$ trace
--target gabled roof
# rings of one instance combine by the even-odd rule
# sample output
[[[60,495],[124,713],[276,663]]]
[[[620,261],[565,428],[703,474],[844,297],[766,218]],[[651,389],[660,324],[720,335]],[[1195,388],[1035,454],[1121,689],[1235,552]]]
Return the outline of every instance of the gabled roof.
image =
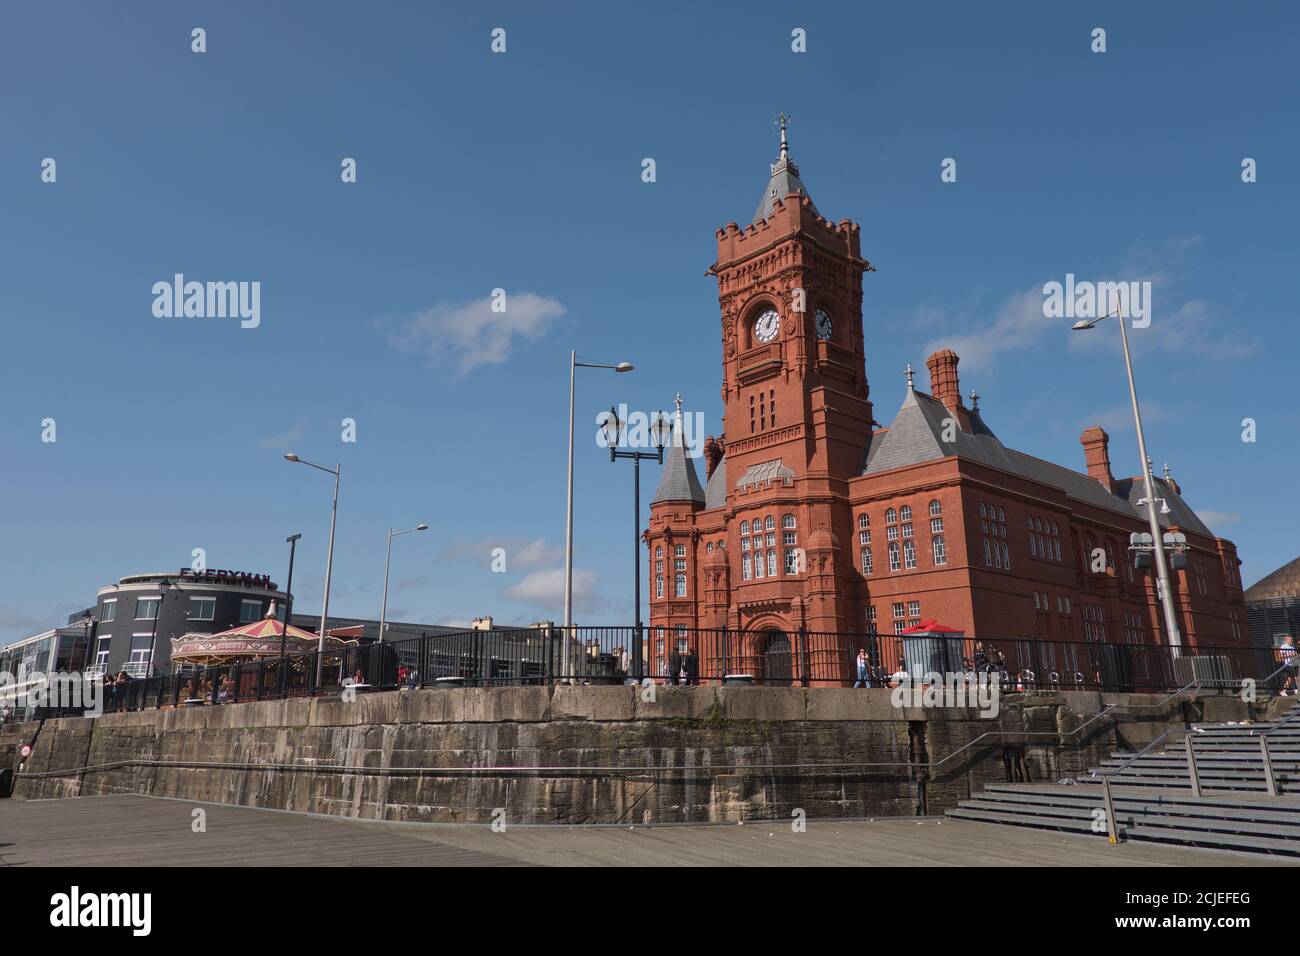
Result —
[[[943,403],[911,387],[890,429],[876,433],[869,445],[863,474],[874,474],[955,455],[1059,489],[1073,499],[1129,516],[1142,516],[1136,502],[1145,496],[1141,479],[1117,479],[1114,495],[1091,476],[1006,448],[987,425],[977,410],[968,410],[973,430],[969,434],[957,427],[953,414]],[[1212,538],[1216,536],[1164,479],[1156,478],[1157,496],[1165,499],[1171,512],[1158,518],[1163,526],[1175,525]]]

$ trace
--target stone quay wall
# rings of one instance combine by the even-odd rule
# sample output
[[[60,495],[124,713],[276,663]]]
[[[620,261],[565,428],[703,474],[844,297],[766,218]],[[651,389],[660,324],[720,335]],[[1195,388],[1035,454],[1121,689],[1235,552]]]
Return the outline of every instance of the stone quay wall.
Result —
[[[1266,711],[1232,697],[1184,697],[1147,710],[1161,695],[1055,693],[1003,695],[997,719],[983,719],[975,708],[898,708],[886,688],[866,690],[698,686],[640,687],[558,686],[554,687],[438,688],[357,695],[353,701],[324,697],[54,719],[6,726],[0,734],[0,766],[18,767],[17,747],[28,741],[34,749],[15,777],[14,796],[31,799],[126,793],[372,819],[473,823],[634,824],[788,819],[800,809],[810,818],[929,815],[940,813],[991,783],[1011,779],[1054,780],[1084,772],[1117,747],[1140,747],[1166,730],[1195,721],[1261,719]],[[1128,704],[1132,713],[1116,712],[1075,730],[1116,702]],[[939,761],[994,730],[1019,737],[993,734],[944,762]]]

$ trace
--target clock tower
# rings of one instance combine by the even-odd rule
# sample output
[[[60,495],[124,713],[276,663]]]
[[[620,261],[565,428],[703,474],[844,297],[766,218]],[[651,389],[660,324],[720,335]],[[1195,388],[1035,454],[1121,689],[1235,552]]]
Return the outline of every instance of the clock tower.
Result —
[[[730,474],[740,478],[751,465],[778,459],[799,477],[820,484],[842,482],[861,473],[863,448],[868,445],[873,419],[866,377],[862,320],[862,274],[873,267],[860,254],[859,226],[846,219],[835,224],[821,217],[803,185],[787,139],[787,116],[780,116],[780,151],[752,223],[743,229],[733,221],[717,231],[718,259],[709,271],[718,281],[723,343],[723,397]]]

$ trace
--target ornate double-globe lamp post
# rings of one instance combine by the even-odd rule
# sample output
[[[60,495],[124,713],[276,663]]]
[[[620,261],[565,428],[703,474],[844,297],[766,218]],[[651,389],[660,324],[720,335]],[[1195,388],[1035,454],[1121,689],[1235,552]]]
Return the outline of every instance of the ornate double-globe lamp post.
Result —
[[[643,650],[640,593],[640,574],[641,534],[639,478],[640,462],[644,460],[655,460],[662,465],[664,450],[673,428],[664,412],[656,412],[649,429],[653,452],[623,451],[618,449],[620,437],[627,423],[619,420],[615,410],[612,406],[603,425],[604,435],[610,451],[611,463],[622,457],[634,461],[634,617],[635,625],[633,639],[634,648],[630,656],[631,680],[639,682],[642,676]]]

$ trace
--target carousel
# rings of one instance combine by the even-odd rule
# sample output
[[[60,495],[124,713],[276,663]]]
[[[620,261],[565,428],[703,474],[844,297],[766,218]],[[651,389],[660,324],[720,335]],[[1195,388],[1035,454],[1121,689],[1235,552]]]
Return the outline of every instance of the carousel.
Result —
[[[264,680],[264,674],[282,665],[281,656],[287,657],[289,686],[299,683],[295,678],[305,677],[310,657],[318,648],[318,634],[281,622],[278,618],[276,603],[271,601],[264,619],[216,633],[187,633],[171,640],[171,662],[184,670],[198,674],[220,673],[223,682],[239,682],[238,693],[241,697],[255,691],[243,684]],[[339,636],[327,630],[324,644],[328,662],[331,652],[340,656],[343,650],[357,645],[357,640]]]

